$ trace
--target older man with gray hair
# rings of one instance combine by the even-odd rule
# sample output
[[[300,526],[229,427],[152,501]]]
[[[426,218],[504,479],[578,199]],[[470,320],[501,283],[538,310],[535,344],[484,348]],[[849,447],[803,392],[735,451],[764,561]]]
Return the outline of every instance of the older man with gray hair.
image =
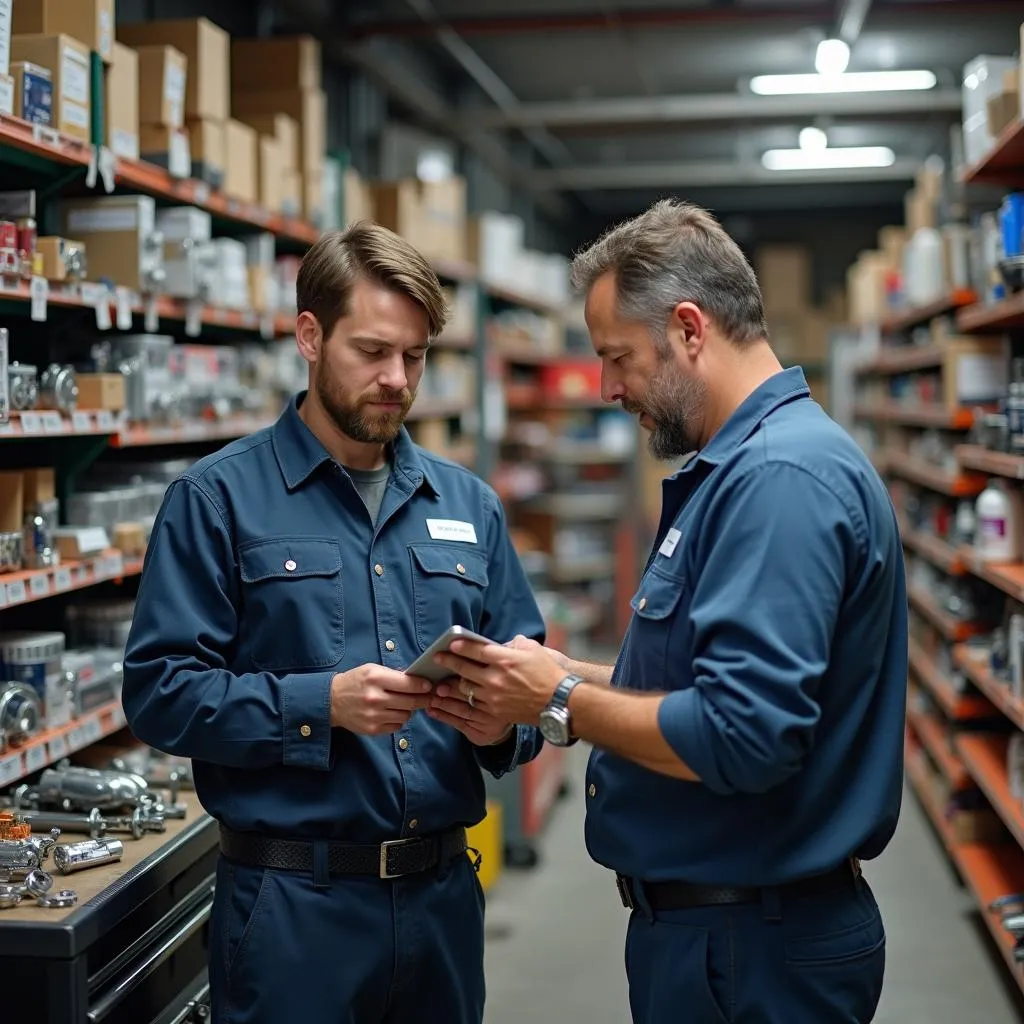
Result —
[[[639,416],[656,457],[694,456],[665,483],[661,525],[632,606],[634,613],[614,668],[579,663],[524,639],[509,648],[464,642],[443,663],[461,678],[436,699],[508,721],[538,724],[549,742],[565,746],[581,738],[594,746],[587,777],[587,846],[595,860],[615,871],[618,893],[630,913],[625,954],[633,1019],[638,1024],[865,1024],[876,1014],[884,971],[886,933],[860,862],[880,855],[893,835],[900,810],[908,630],[904,569],[896,519],[886,489],[857,445],[812,399],[800,368],[783,369],[770,346],[758,282],[743,253],[709,213],[689,204],[666,200],[607,234],[574,261],[575,282],[586,295],[586,320],[602,369],[603,398]]]

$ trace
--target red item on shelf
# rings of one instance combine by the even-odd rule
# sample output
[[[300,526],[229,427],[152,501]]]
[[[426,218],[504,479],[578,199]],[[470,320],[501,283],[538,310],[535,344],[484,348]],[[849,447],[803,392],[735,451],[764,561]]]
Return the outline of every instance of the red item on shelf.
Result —
[[[563,360],[542,366],[538,376],[541,391],[544,397],[568,400],[591,398],[599,398],[601,393],[601,363],[596,360]]]

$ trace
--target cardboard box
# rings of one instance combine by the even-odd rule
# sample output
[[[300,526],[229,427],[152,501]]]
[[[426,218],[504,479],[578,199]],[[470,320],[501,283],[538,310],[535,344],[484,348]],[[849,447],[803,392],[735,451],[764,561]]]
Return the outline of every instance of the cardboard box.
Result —
[[[105,76],[107,145],[116,156],[136,161],[140,154],[140,139],[139,135],[140,115],[139,109],[140,83],[139,57],[135,50],[114,41],[110,63]]]
[[[300,170],[301,164],[300,135],[298,122],[291,116],[281,113],[274,114],[250,114],[238,117],[241,122],[250,126],[260,134],[274,136],[281,143],[283,167],[284,172]]]
[[[0,532],[12,532],[21,531],[23,527],[24,493],[24,475],[22,471],[0,471]]]
[[[17,35],[12,37],[11,56],[14,61],[31,63],[50,69],[53,86],[53,125],[58,131],[85,142],[90,142],[91,113],[90,90],[91,61],[89,48],[67,34],[49,36],[39,35]]]
[[[774,245],[758,248],[755,259],[756,273],[760,284],[766,313],[786,314],[799,312],[807,308],[811,303],[812,275],[810,254],[805,247],[796,245]]]
[[[282,175],[281,198],[281,210],[282,214],[289,217],[298,218],[303,216],[304,180],[300,172],[295,170],[286,172]]]
[[[189,121],[187,127],[189,135],[192,165],[191,176],[205,182],[218,189],[223,188],[225,161],[225,126],[223,122],[205,119]]]
[[[37,256],[41,263],[41,275],[52,281],[60,282],[71,279],[83,279],[88,274],[87,253],[85,253],[85,274],[73,271],[69,275],[69,262],[75,254],[81,255],[85,249],[83,243],[58,236],[39,236],[36,243]],[[76,258],[73,265],[76,269],[82,265]]]
[[[880,324],[887,316],[886,293],[886,276],[895,269],[885,253],[874,251],[860,253],[857,262],[847,271],[847,293],[848,315],[850,323],[857,325],[869,325]]]
[[[184,114],[189,65],[185,54],[171,46],[142,46],[137,48],[139,84],[139,120],[142,125],[158,125],[176,129],[182,128],[184,124]]]
[[[37,467],[24,470],[23,499],[25,508],[32,508],[41,503],[51,501],[56,498],[56,480],[55,469],[51,467]]]
[[[1004,91],[987,99],[987,122],[988,130],[993,137],[998,137],[1010,125],[1019,119],[1021,114],[1020,101],[1018,89],[1014,87],[1013,91]]]
[[[319,224],[323,216],[323,199],[322,178],[319,171],[314,171],[301,176],[302,188],[302,217],[313,224]]]
[[[105,63],[110,63],[113,56],[115,13],[115,0],[15,0],[12,33],[19,35],[37,34],[46,35],[66,34],[78,40],[89,49],[98,53]]]
[[[943,342],[942,385],[943,402],[946,408],[951,409],[998,402],[1006,395],[1009,380],[1008,376],[1009,362],[1007,345],[1003,338],[982,338],[966,336],[950,336]]]
[[[93,374],[78,374],[76,378],[79,388],[78,405],[81,409],[120,411],[126,406],[126,378],[120,373],[95,373]]]
[[[236,39],[231,43],[231,93],[264,91],[275,89],[306,89],[319,90],[322,84],[321,73],[321,47],[319,41],[309,35],[260,39]]]
[[[223,190],[228,196],[252,203],[257,202],[258,186],[258,137],[256,132],[247,125],[229,118],[225,123],[225,161]]]
[[[904,194],[905,220],[909,238],[919,229],[924,227],[933,228],[937,226],[937,198],[916,188]]]
[[[186,178],[191,177],[192,163],[189,134],[185,129],[158,125],[142,124],[140,128],[140,148],[142,159],[165,169],[175,177]]]
[[[117,26],[118,40],[134,47],[157,45],[170,45],[184,54],[188,62],[188,70],[185,105],[185,114],[188,119],[226,120],[229,115],[230,85],[230,38],[225,31],[206,18],[156,21]]]
[[[300,138],[300,170],[304,175],[320,170],[326,148],[327,132],[326,121],[327,117],[326,94],[320,89],[293,89],[286,90],[234,93],[232,97],[232,116],[241,119],[254,115],[286,114],[298,122]]]
[[[374,216],[373,194],[369,185],[354,168],[349,167],[343,172],[342,183],[342,217],[345,227],[362,220],[372,220]]]
[[[282,145],[275,135],[258,135],[258,180],[257,201],[260,206],[272,213],[279,213],[281,208],[282,183],[284,156]]]
[[[10,75],[0,75],[0,114],[11,116],[15,111],[15,79]],[[52,101],[52,91],[50,94]]]
[[[12,33],[12,10],[13,0],[0,0],[0,74],[5,75],[9,74],[10,68],[10,49]]]

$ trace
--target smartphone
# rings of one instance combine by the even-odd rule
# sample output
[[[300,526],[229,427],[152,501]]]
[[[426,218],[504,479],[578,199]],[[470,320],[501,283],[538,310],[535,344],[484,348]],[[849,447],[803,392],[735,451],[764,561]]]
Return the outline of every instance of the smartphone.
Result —
[[[472,640],[490,644],[495,642],[464,627],[456,625],[450,627],[441,635],[405,670],[406,674],[422,677],[436,684],[451,676],[451,672],[434,661],[435,656],[449,650],[453,641],[460,639]]]

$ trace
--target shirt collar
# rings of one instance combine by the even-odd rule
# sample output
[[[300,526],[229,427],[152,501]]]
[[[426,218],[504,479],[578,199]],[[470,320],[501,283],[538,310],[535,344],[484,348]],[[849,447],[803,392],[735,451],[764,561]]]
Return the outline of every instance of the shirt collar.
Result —
[[[300,417],[298,409],[307,394],[304,390],[292,398],[272,428],[272,443],[282,475],[289,490],[294,490],[307,480],[323,463],[333,461],[331,455]],[[437,494],[435,475],[403,426],[393,445],[394,469],[403,475],[417,488],[424,483]]]
[[[782,405],[799,398],[810,397],[810,392],[803,370],[798,366],[793,366],[773,375],[763,383],[739,406],[714,435],[705,447],[687,462],[681,472],[688,472],[699,462],[718,465],[753,433],[770,414]]]

